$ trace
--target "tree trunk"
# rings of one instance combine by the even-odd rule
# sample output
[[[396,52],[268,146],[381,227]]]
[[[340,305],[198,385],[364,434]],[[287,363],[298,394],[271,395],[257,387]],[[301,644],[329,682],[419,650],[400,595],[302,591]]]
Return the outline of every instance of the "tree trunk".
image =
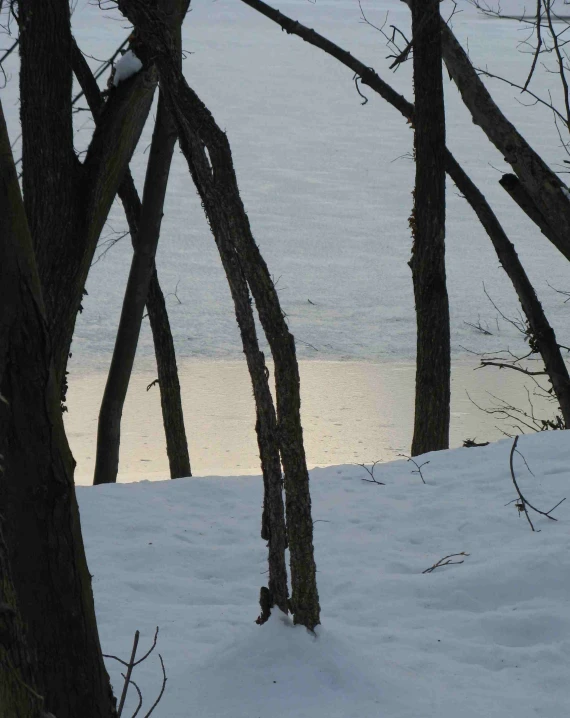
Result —
[[[174,54],[162,15],[147,1],[120,0],[119,8],[134,24],[144,44],[140,53],[146,52],[156,60],[162,89],[177,125],[181,148],[186,158],[219,249],[235,252],[255,300],[261,323],[270,345],[275,364],[277,404],[277,422],[281,456],[284,470],[288,540],[290,549],[292,594],[290,604],[294,620],[312,630],[319,622],[319,606],[312,538],[313,532],[308,474],[303,444],[300,417],[300,397],[298,368],[293,337],[288,330],[271,277],[255,243],[240,196],[227,137],[218,127],[209,111],[189,87],[173,59]]]
[[[118,474],[121,417],[133,365],[151,278],[154,270],[154,263],[163,213],[164,200],[176,134],[175,128],[161,92],[159,99],[156,123],[152,141],[144,188],[140,225],[137,237],[111,364],[99,415],[94,484],[115,482]]]
[[[148,116],[156,84],[156,73],[152,67],[112,89],[82,165],[75,156],[73,144],[71,92],[73,46],[69,21],[69,0],[21,0],[18,5],[19,15],[21,68],[20,77],[23,188],[26,211],[36,253],[52,345],[57,383],[65,394],[65,372],[77,313],[81,304],[86,279],[103,225]]]
[[[565,185],[532,148],[496,105],[463,49],[447,25],[441,20],[443,47],[443,56],[448,70],[460,92],[464,103],[470,112],[474,123],[480,127],[510,165],[550,229],[548,237],[566,258],[570,260],[570,203]]]
[[[175,349],[166,306],[155,267],[151,278],[147,300],[147,308],[153,337],[158,373],[163,420],[171,478],[177,478],[191,476],[191,468],[185,429]],[[73,50],[73,69],[86,98],[96,123],[105,104],[89,66],[75,42]],[[141,213],[141,203],[130,171],[127,169],[125,176],[118,190],[118,194],[123,204],[133,244],[136,242]]]
[[[414,433],[411,452],[413,456],[449,447],[450,401],[450,343],[449,310],[445,270],[445,116],[443,94],[439,0],[415,0],[412,4],[412,30],[414,42],[413,62],[414,72],[415,110],[414,116],[416,176],[413,214],[410,223],[414,240],[410,264],[413,278],[417,323],[417,347]]]
[[[559,404],[566,428],[570,428],[570,377],[553,330],[548,321],[541,304],[512,244],[482,194],[462,169],[450,153],[447,153],[446,165],[448,173],[474,210],[492,242],[500,262],[512,283],[530,327],[531,333],[545,366],[546,371]]]
[[[7,549],[0,524],[0,715],[21,718],[42,718],[44,701],[34,688],[35,682],[34,665],[28,648],[23,625],[18,611],[16,596],[12,581]]]
[[[172,479],[192,476],[184,419],[174,343],[168,317],[164,296],[159,283],[156,267],[154,267],[149,286],[147,298],[147,307],[154,344],[158,375],[158,380],[170,473]]]
[[[73,480],[74,463],[66,440],[59,403],[59,390],[51,359],[48,329],[35,259],[3,115],[0,107],[0,421],[0,454],[3,458],[1,510],[18,607],[27,632],[28,644],[36,660],[37,691],[45,696],[45,707],[59,718],[110,718],[115,715],[114,701],[101,653],[95,617],[91,580],[85,557]]]

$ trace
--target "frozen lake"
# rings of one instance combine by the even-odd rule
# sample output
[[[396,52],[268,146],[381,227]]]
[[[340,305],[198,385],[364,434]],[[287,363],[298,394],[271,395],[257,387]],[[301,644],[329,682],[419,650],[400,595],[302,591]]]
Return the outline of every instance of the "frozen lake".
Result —
[[[415,368],[411,362],[385,363],[303,361],[300,365],[302,389],[302,417],[308,467],[391,460],[402,454],[408,454],[412,436]],[[254,475],[261,473],[254,427],[255,421],[253,396],[245,362],[222,360],[214,361],[187,360],[180,365],[180,372],[186,427],[193,473],[198,476]],[[169,475],[157,386],[145,391],[157,374],[141,366],[132,381],[123,417],[119,480],[162,479]],[[528,396],[515,372],[473,371],[475,364],[463,361],[455,364],[452,377],[452,417],[451,446],[461,446],[465,439],[496,440],[504,436],[498,427],[517,434],[508,423],[496,421],[475,407],[469,397],[481,406],[487,407],[494,403],[489,393],[506,398],[528,409]],[[65,421],[72,450],[77,462],[76,481],[81,484],[92,484],[95,452],[95,441],[99,404],[106,377],[101,373],[83,373],[71,382]],[[533,406],[540,416],[548,409],[544,402],[532,396]]]
[[[237,0],[194,0],[183,31],[185,76],[229,135],[243,198],[257,241],[276,280],[303,365],[303,399],[305,430],[311,465],[376,459],[409,446],[415,341],[415,322],[409,261],[411,241],[408,225],[413,185],[412,132],[398,113],[370,91],[363,90],[369,101],[363,106],[349,71],[323,53],[288,35]],[[217,253],[183,157],[177,152],[172,170],[157,261],[182,368],[192,458],[199,473],[241,473],[241,464],[253,469],[252,408],[230,297]],[[447,260],[456,384],[453,433],[455,445],[466,436],[495,437],[493,422],[465,404],[465,388],[473,394],[487,389],[511,399],[523,391],[520,377],[463,370],[472,351],[521,350],[525,347],[513,326],[500,320],[482,285],[505,315],[518,316],[517,300],[487,238],[453,185],[448,183]],[[570,290],[570,265],[517,209],[497,181],[509,167],[472,122],[452,83],[445,77],[448,145],[488,198],[514,243],[562,344],[568,344],[568,306],[551,287]],[[79,458],[79,476],[91,474],[81,437],[94,430],[93,423],[113,345],[131,253],[129,237],[124,238],[94,265],[88,281],[83,313],[78,318],[70,370],[70,433]],[[357,0],[281,0],[281,11],[320,31],[356,55],[411,100],[411,63],[391,74],[384,38],[361,22]],[[481,17],[463,0],[452,24],[475,64],[524,83],[530,57],[516,51],[522,35],[516,22]],[[563,171],[562,149],[549,112],[541,106],[527,107],[515,90],[499,82],[487,81],[495,99],[530,142],[556,170]],[[127,25],[115,14],[79,0],[73,16],[74,33],[93,66],[111,55],[127,34]],[[146,394],[143,389],[153,378],[151,332],[145,319],[130,405],[140,433],[162,441],[156,389]],[[370,21],[397,25],[407,34],[410,13],[400,0],[362,3]],[[17,58],[11,58],[2,99],[13,139],[18,136]],[[130,444],[133,428],[124,433],[122,474],[140,474],[140,445]],[[150,121],[131,165],[141,192],[152,126]],[[122,208],[116,203],[103,234],[100,251],[126,228]],[[76,148],[84,149],[93,129],[87,113],[76,114]],[[540,70],[537,88],[557,94],[556,78]],[[210,410],[223,421],[208,435],[205,420]],[[511,0],[501,4],[508,12],[520,12],[525,3]],[[250,437],[247,444],[243,433],[229,431],[243,421]],[[232,446],[248,446],[238,464]],[[483,335],[467,324],[479,322],[491,332]],[[144,470],[164,472],[165,459]]]

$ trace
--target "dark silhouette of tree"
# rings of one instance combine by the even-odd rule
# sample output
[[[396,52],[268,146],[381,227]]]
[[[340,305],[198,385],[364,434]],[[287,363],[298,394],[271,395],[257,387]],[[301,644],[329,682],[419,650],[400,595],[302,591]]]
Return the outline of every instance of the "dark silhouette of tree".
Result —
[[[411,0],[415,111],[414,116],[414,144],[416,171],[413,212],[410,221],[413,238],[412,257],[410,262],[414,288],[417,328],[416,380],[414,430],[411,453],[416,455],[449,447],[450,399],[450,329],[445,267],[445,114],[443,92],[441,44],[441,20],[439,12],[439,0]]]
[[[3,528],[7,551],[2,550],[2,563],[11,570],[11,582],[3,570],[0,576],[0,603],[9,605],[3,613],[3,621],[10,620],[10,610],[16,611],[22,623],[11,621],[6,645],[3,632],[0,640],[3,662],[11,661],[27,685],[33,679],[34,687],[45,699],[45,709],[61,718],[111,718],[115,715],[114,700],[101,653],[96,623],[90,577],[85,557],[73,480],[74,463],[65,437],[49,330],[33,248],[3,115],[0,106],[0,455],[2,459],[1,485]],[[14,673],[2,671],[0,675],[0,696],[11,701]],[[26,644],[35,661],[32,677],[26,662]],[[18,639],[25,629],[24,644]],[[12,581],[16,596],[10,593]],[[6,711],[5,716],[20,714]]]
[[[300,384],[294,339],[288,330],[275,288],[266,265],[254,240],[238,189],[229,143],[209,111],[187,84],[175,60],[175,50],[169,38],[167,24],[153,2],[121,0],[118,7],[134,25],[142,43],[137,55],[146,63],[155,62],[158,69],[162,92],[177,125],[180,145],[199,193],[227,275],[235,306],[239,291],[241,304],[244,290],[238,290],[238,272],[245,279],[255,301],[260,320],[274,359],[277,408],[277,435],[284,474],[287,532],[291,561],[291,595],[289,605],[294,621],[312,630],[319,623],[320,615],[313,547],[313,530],[309,484],[300,417]]]

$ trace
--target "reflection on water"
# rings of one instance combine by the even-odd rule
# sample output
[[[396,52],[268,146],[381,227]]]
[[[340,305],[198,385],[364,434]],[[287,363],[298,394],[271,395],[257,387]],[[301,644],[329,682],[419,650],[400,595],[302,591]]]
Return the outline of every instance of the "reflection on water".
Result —
[[[392,363],[320,362],[301,362],[302,414],[308,467],[393,459],[400,453],[407,453],[411,444],[415,371],[412,364]],[[251,388],[245,362],[229,361],[209,362],[185,361],[179,367],[192,468],[195,475],[234,475],[260,473],[254,425],[254,407]],[[146,388],[155,378],[155,373],[138,371],[132,379],[123,417],[119,481],[169,477],[160,407],[158,387]],[[517,406],[529,406],[522,375],[506,370],[474,370],[475,364],[462,363],[454,367],[452,378],[452,413],[451,446],[460,446],[464,439],[495,440],[501,437],[500,423],[476,408],[465,393],[480,405],[488,406],[491,402],[488,392],[506,399]],[[69,439],[77,463],[76,480],[82,484],[92,483],[98,411],[106,377],[100,372],[71,376],[67,412],[64,416]],[[548,417],[554,409],[533,398],[535,410]]]

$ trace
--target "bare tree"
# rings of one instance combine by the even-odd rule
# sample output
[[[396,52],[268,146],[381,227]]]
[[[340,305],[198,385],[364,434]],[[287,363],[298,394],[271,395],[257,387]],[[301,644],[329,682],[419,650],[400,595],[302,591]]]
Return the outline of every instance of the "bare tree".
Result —
[[[190,460],[186,435],[175,349],[164,296],[159,281],[155,266],[150,281],[146,303],[153,339],[158,375],[158,380],[166,442],[171,478],[191,476]],[[99,121],[105,102],[96,80],[77,44],[73,42],[73,70],[85,96],[95,122]],[[123,204],[133,245],[138,239],[142,205],[131,174],[128,168],[117,193]]]
[[[73,481],[74,464],[65,435],[59,401],[59,388],[54,365],[48,325],[35,258],[3,115],[0,105],[0,454],[2,458],[2,511],[8,563],[11,569],[17,607],[26,630],[25,638],[32,655],[38,658],[34,670],[35,689],[45,697],[45,709],[62,718],[112,718],[115,714],[113,697],[101,653],[96,623],[90,576],[86,562]],[[0,680],[3,690],[10,679],[2,672]],[[1,574],[0,583],[5,594],[10,591]]]
[[[134,242],[134,252],[112,359],[99,415],[96,459],[94,484],[116,482],[119,459],[121,417],[134,362],[142,320],[152,277],[155,272],[155,259],[171,162],[176,139],[176,128],[161,93],[159,97],[157,114],[148,163],[137,236]],[[169,0],[163,8],[177,53],[177,62],[181,68],[181,40],[182,6],[180,0]]]
[[[289,604],[294,620],[312,630],[319,623],[320,615],[313,547],[313,530],[309,484],[300,418],[300,383],[293,336],[289,332],[270,274],[255,242],[239,192],[228,141],[209,111],[188,85],[173,59],[173,52],[164,21],[151,1],[120,0],[119,7],[140,33],[143,44],[138,54],[148,62],[151,58],[156,62],[163,93],[177,125],[180,145],[201,198],[227,274],[230,265],[233,272],[240,272],[249,286],[274,359],[277,403],[277,433],[284,472],[287,530],[291,561],[291,597]],[[236,297],[230,281],[235,306]]]

